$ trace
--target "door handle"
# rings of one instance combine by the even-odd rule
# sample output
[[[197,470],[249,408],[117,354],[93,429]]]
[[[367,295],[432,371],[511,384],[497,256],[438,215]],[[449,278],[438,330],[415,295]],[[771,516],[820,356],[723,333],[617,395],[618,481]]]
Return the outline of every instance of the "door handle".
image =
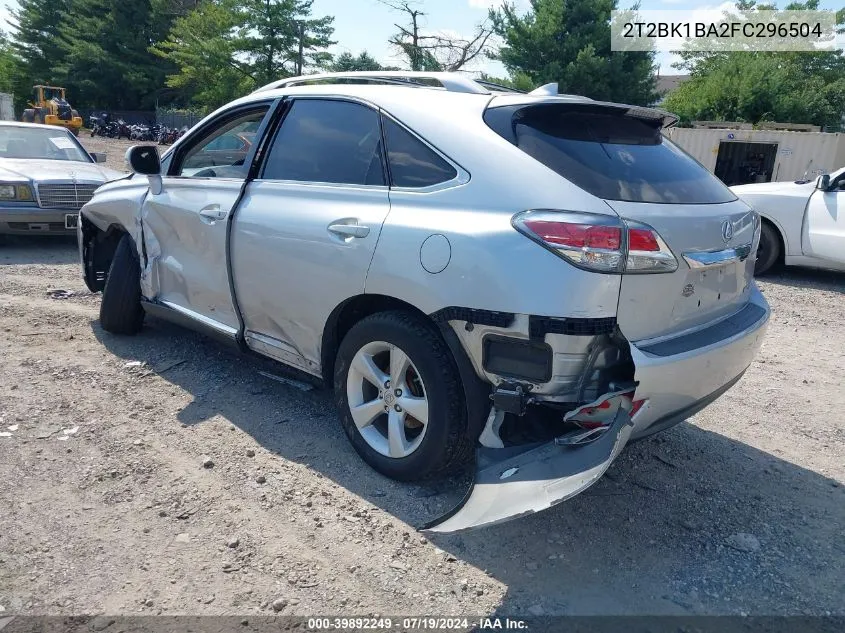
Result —
[[[342,221],[342,220],[328,226],[328,231],[343,238],[363,238],[369,235],[370,229],[369,227],[357,224],[357,220],[347,221]]]
[[[200,217],[205,221],[212,222],[225,219],[228,214],[227,210],[221,209],[220,204],[211,204],[201,209],[199,212]]]

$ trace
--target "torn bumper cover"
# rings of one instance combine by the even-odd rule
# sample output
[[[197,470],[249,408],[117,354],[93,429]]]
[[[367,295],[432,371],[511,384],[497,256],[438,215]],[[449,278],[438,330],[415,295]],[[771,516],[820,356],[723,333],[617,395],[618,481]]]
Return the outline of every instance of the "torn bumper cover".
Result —
[[[434,533],[451,533],[495,524],[543,510],[583,492],[603,475],[628,442],[633,429],[630,394],[616,394],[605,395],[594,403],[581,407],[565,417],[567,421],[586,422],[584,427],[546,443],[495,449],[478,448],[475,482],[459,505],[448,513],[419,529]],[[597,414],[603,418],[602,422],[593,421]]]

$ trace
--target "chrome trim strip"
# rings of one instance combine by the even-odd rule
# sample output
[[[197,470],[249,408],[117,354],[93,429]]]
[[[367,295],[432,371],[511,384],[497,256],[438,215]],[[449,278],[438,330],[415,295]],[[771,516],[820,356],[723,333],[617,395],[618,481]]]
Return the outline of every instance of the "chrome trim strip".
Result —
[[[210,328],[224,334],[234,338],[237,333],[237,329],[224,324],[177,304],[167,301],[161,300],[159,303],[185,316],[197,321]]]
[[[750,255],[752,248],[752,243],[737,246],[737,247],[714,251],[688,252],[682,254],[684,259],[691,269],[704,269],[718,267],[731,263],[744,261]]]

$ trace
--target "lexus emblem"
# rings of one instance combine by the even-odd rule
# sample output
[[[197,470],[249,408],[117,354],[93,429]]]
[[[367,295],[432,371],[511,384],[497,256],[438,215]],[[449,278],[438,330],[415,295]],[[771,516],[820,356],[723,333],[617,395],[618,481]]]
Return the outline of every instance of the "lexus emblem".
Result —
[[[722,233],[722,238],[725,243],[728,243],[732,239],[734,230],[732,222],[729,220],[725,220],[722,225],[721,229]]]

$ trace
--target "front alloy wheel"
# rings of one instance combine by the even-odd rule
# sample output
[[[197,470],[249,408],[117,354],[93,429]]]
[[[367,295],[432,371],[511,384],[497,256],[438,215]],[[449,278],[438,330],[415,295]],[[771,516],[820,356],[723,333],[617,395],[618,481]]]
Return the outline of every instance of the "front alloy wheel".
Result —
[[[428,399],[419,373],[404,351],[397,346],[381,341],[373,341],[359,350],[353,358],[347,377],[347,396],[351,415],[359,432],[367,444],[381,455],[393,458],[407,457],[418,449],[425,435],[429,417]]]

